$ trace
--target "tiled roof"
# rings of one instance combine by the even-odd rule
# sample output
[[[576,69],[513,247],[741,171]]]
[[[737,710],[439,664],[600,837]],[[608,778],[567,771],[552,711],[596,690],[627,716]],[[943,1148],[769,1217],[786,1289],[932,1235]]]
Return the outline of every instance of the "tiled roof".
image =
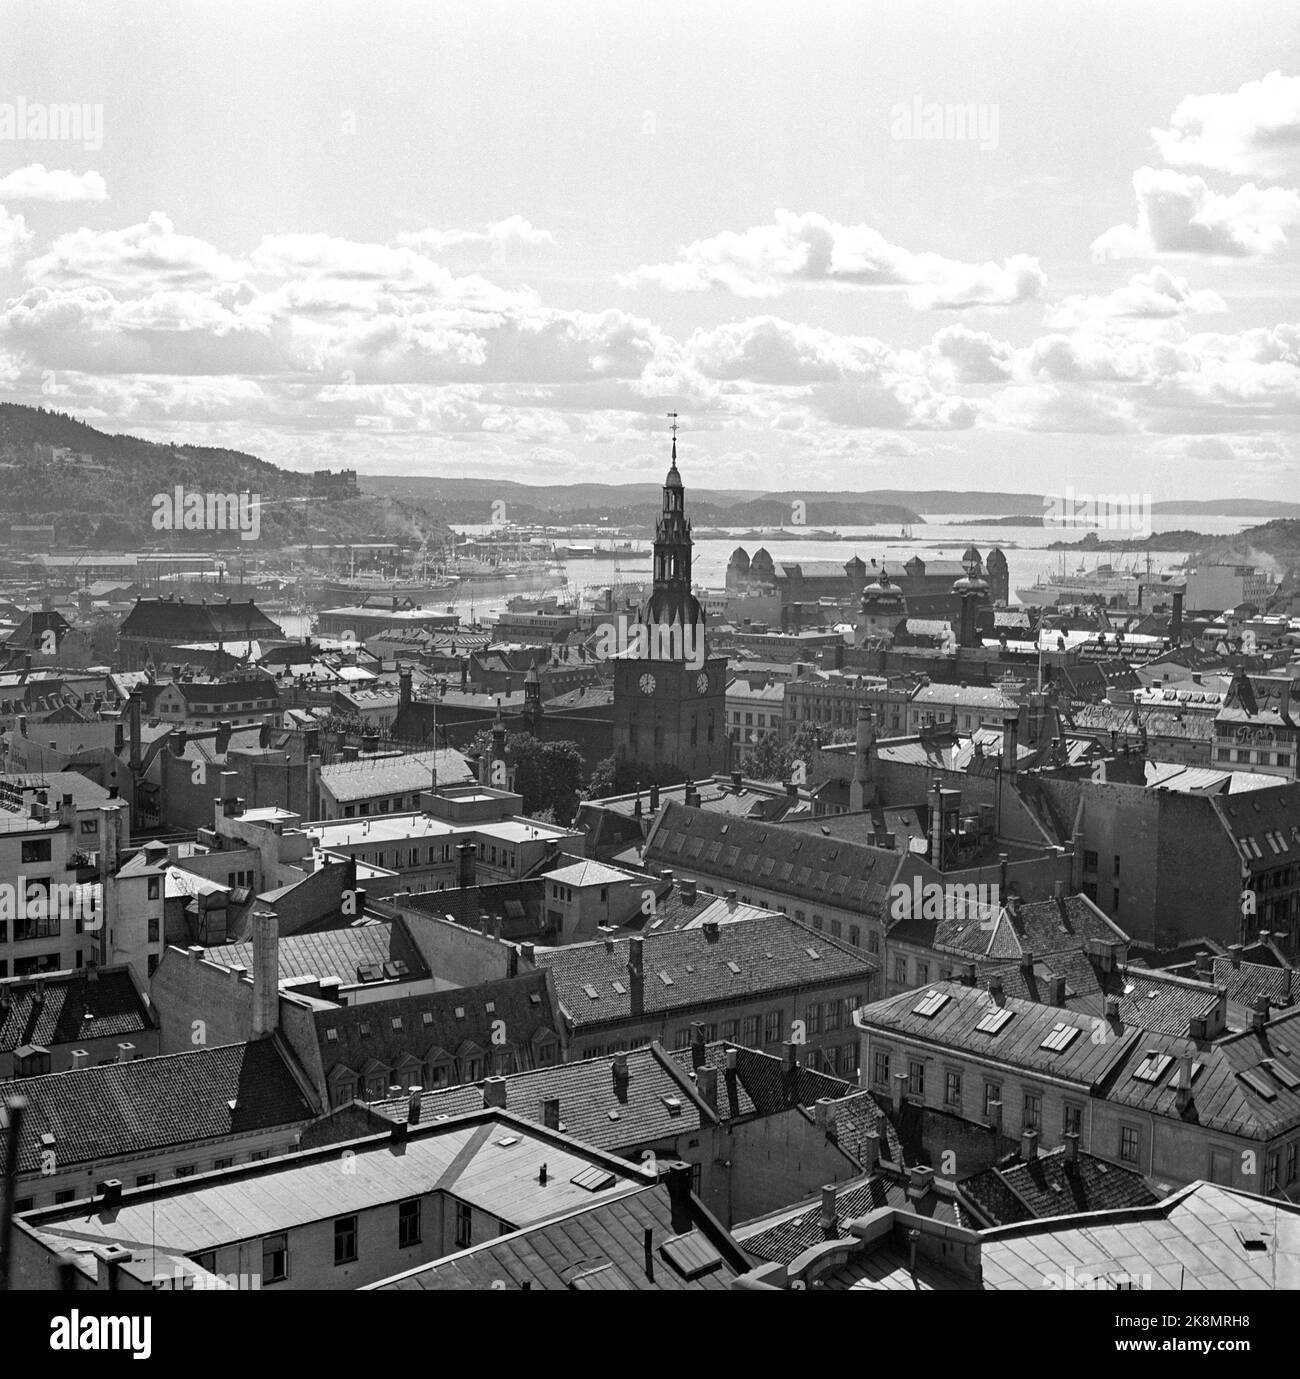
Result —
[[[1027,1161],[1017,1156],[1013,1162],[991,1167],[963,1181],[960,1190],[984,1219],[980,1224],[1005,1225],[1020,1221],[1095,1211],[1152,1205],[1159,1199],[1140,1173],[1081,1152],[1073,1165],[1069,1164],[1064,1146],[1038,1155]]]
[[[932,1189],[916,1200],[909,1198],[905,1181],[894,1174],[878,1171],[867,1178],[839,1185],[836,1196],[837,1236],[844,1236],[848,1224],[884,1207],[890,1207],[957,1225],[970,1224],[960,1218],[960,1209],[955,1200]],[[735,1231],[737,1241],[750,1256],[760,1260],[787,1264],[804,1251],[829,1239],[821,1220],[821,1204],[819,1200],[773,1221],[754,1222]]]
[[[613,1056],[583,1060],[511,1075],[506,1078],[506,1110],[541,1124],[543,1100],[558,1099],[561,1132],[606,1151],[616,1152],[698,1131],[713,1118],[687,1093],[688,1078],[657,1042],[626,1052],[627,1078],[616,1077]],[[444,1090],[426,1091],[422,1095],[421,1122],[482,1108],[483,1088],[472,1084]],[[405,1097],[369,1103],[370,1109],[394,1121],[407,1121],[410,1101]],[[677,1100],[675,1109],[664,1101],[665,1096]]]
[[[49,974],[43,979],[43,996],[37,1000],[38,981],[25,977],[0,981],[0,995],[8,995],[8,1006],[0,1009],[0,1050],[9,1051],[25,1045],[38,1045],[46,1048],[113,1036],[123,1036],[154,1028],[154,1022],[144,1004],[129,967],[98,968],[93,979],[85,969],[74,972]]]
[[[873,1132],[877,1135],[879,1156],[894,1164],[909,1164],[916,1161],[915,1156],[910,1156],[879,1098],[873,1092],[851,1090],[837,1100],[833,1109],[835,1138],[840,1148],[859,1164],[866,1164],[865,1141],[868,1134]]]
[[[787,895],[880,917],[887,912],[889,887],[900,864],[899,852],[761,823],[670,803],[663,808],[646,842],[645,860],[689,872],[696,870],[746,885],[761,886]]]
[[[720,925],[713,938],[702,928],[649,932],[641,939],[613,939],[555,949],[538,949],[537,962],[552,974],[559,1001],[576,1029],[624,1020],[632,1017],[628,962],[632,943],[642,942],[644,1009],[646,1014],[750,999],[758,995],[814,985],[858,983],[864,992],[875,967],[864,955],[784,915],[770,914],[741,923]]]
[[[341,803],[383,794],[405,794],[431,789],[435,769],[439,786],[472,782],[475,778],[464,756],[458,751],[449,748],[390,757],[379,757],[353,762],[337,763],[320,768],[321,783]]]
[[[360,1075],[372,1061],[397,1076],[405,1058],[423,1062],[439,1049],[456,1060],[464,1057],[461,1051],[472,1047],[485,1062],[499,1051],[511,1050],[525,1067],[532,1065],[536,1040],[547,1035],[560,1039],[560,1017],[551,1004],[545,971],[530,971],[516,977],[482,983],[471,988],[459,988],[314,1011],[314,1018],[319,1049],[325,1076],[340,1065]],[[494,1026],[504,1029],[506,1044],[493,1043]]]
[[[1131,967],[1104,975],[1106,994],[1116,995],[1120,1002],[1119,1013],[1122,1023],[1175,1036],[1186,1036],[1192,1018],[1211,1018],[1219,1005],[1222,994],[1215,986],[1189,979]]]
[[[673,1209],[666,1186],[659,1184],[603,1201],[538,1226],[505,1236],[373,1286],[382,1290],[489,1290],[495,1287],[585,1291],[686,1290],[728,1291],[734,1278],[752,1267],[743,1252],[692,1196],[689,1211],[679,1216]],[[685,1257],[710,1262],[703,1272],[689,1278],[670,1260],[679,1239],[685,1247]],[[644,1245],[647,1231],[652,1233],[651,1267],[647,1269]]]
[[[316,1114],[290,1071],[277,1039],[272,1038],[16,1080],[5,1085],[6,1095],[22,1095],[29,1100],[20,1147],[19,1172],[40,1171],[44,1136],[51,1135],[58,1163],[64,1168],[114,1156],[140,1153],[307,1122]]]
[[[1226,989],[1229,1001],[1250,1008],[1258,997],[1267,996],[1273,1006],[1289,1007],[1300,993],[1300,974],[1290,968],[1243,961],[1235,968],[1229,956],[1215,956],[1211,965],[1211,981]]]
[[[782,1058],[724,1041],[717,1041],[704,1046],[704,1066],[717,1069],[718,1113],[722,1120],[775,1114],[795,1105],[811,1107],[821,1098],[842,1098],[852,1090],[852,1083],[801,1065],[788,1072]],[[672,1057],[682,1076],[694,1082],[696,1078],[695,1049],[675,1050]],[[736,1077],[729,1077],[727,1055],[732,1049],[736,1054]]]
[[[220,635],[246,637],[251,633],[283,638],[283,631],[250,601],[239,603],[186,603],[182,599],[139,599],[122,624],[119,635],[167,642],[174,641],[210,640]]]

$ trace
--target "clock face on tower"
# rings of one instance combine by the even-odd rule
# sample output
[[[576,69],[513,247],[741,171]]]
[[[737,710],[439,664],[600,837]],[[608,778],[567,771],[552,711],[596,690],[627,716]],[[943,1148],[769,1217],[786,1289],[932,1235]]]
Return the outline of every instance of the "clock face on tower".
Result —
[[[656,686],[656,680],[653,674],[647,673],[641,676],[638,683],[641,693],[648,696],[654,693]]]
[[[700,695],[704,695],[708,693],[710,681],[707,672],[701,672],[697,677],[695,684],[697,691]]]

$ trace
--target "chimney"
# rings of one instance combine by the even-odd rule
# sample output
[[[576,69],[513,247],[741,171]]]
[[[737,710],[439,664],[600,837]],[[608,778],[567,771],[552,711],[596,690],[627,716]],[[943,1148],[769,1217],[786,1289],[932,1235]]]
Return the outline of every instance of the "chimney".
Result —
[[[71,1051],[71,1066],[72,1070],[79,1070],[86,1067],[89,1059],[89,1052],[84,1049],[75,1049]]]
[[[134,1061],[135,1053],[135,1044],[125,1041],[117,1044],[118,1055],[117,1060],[118,1063],[128,1063]]]
[[[535,965],[535,946],[530,942],[525,942],[521,944],[519,949],[522,960],[532,965]]]
[[[733,770],[730,774],[733,788],[739,792],[742,787],[743,777],[741,770]]]
[[[710,1066],[700,1066],[696,1073],[697,1088],[701,1097],[715,1113],[718,1109],[717,1086],[717,1069]]]
[[[644,1013],[644,975],[643,952],[644,938],[638,935],[629,939],[629,956],[628,965],[630,1012],[633,1017],[641,1017]]]
[[[691,1052],[693,1069],[697,1070],[704,1065],[707,1059],[707,1046],[703,1024],[699,1022],[694,1022],[691,1027]]]
[[[1179,644],[1182,636],[1183,614],[1183,605],[1185,594],[1183,589],[1175,589],[1172,596],[1173,608],[1170,624],[1170,640],[1175,646]]]
[[[835,1100],[826,1096],[817,1100],[815,1110],[817,1126],[825,1133],[829,1134],[833,1133],[835,1122]]]
[[[912,1165],[909,1170],[909,1180],[907,1190],[908,1200],[914,1202],[919,1201],[931,1192],[935,1175],[933,1167],[922,1165]]]
[[[1176,1088],[1176,1106],[1179,1112],[1185,1111],[1192,1101],[1192,1072],[1193,1060],[1190,1052],[1181,1056]]]
[[[1027,1162],[1034,1160],[1037,1156],[1038,1142],[1039,1135],[1037,1130],[1033,1128],[1027,1128],[1022,1131],[1021,1144],[1021,1158]]]
[[[120,1205],[122,1192],[122,1181],[114,1178],[100,1181],[96,1184],[95,1194],[99,1199],[100,1211],[109,1212],[114,1210]]]
[[[631,1076],[626,1052],[620,1050],[614,1054],[612,1065],[612,1072],[616,1083],[625,1086]]]
[[[837,1189],[835,1185],[827,1185],[822,1187],[821,1196],[822,1200],[819,1223],[825,1239],[834,1241],[838,1236]]]
[[[475,859],[476,845],[472,842],[463,842],[457,845],[457,852],[459,860],[459,874],[458,881],[459,887],[463,889],[473,887],[475,883]]]
[[[1236,943],[1228,946],[1228,952],[1230,956],[1233,969],[1240,969],[1241,957],[1243,950],[1243,944]]]
[[[1024,951],[1021,955],[1019,964],[1021,973],[1027,978],[1033,976],[1034,964],[1034,956],[1032,951]]]
[[[1007,895],[1008,873],[1009,855],[1005,853],[999,853],[999,887],[998,896],[1004,899]]]
[[[864,1133],[862,1137],[860,1157],[864,1171],[869,1174],[875,1170],[879,1162],[880,1133],[873,1128]]]
[[[1001,762],[1003,771],[1012,774],[1016,773],[1018,728],[1018,715],[1009,714],[1004,716],[1003,723],[1002,755]]]
[[[694,904],[697,898],[697,880],[683,878],[679,883],[679,888],[681,901],[686,904]]]
[[[1270,1003],[1267,995],[1260,995],[1255,998],[1252,1009],[1251,1018],[1252,1029],[1257,1032],[1263,1032],[1269,1019],[1270,1011]]]
[[[133,689],[128,699],[128,711],[130,742],[129,766],[133,773],[138,773],[142,765],[142,710],[143,698],[138,687]]]
[[[720,928],[719,921],[715,920],[706,920],[702,926],[703,931],[706,942],[711,943],[716,943],[719,938]]]
[[[1079,1143],[1080,1137],[1079,1132],[1071,1130],[1065,1133],[1064,1138],[1065,1158],[1068,1169],[1073,1169],[1077,1166],[1079,1150]]]
[[[973,988],[976,984],[977,978],[977,969],[975,963],[971,962],[967,962],[962,965],[960,979],[962,985]]]
[[[508,1093],[508,1086],[507,1079],[503,1076],[489,1076],[483,1084],[483,1104],[485,1108],[492,1108],[505,1109],[507,1105]]]
[[[1209,980],[1212,975],[1212,964],[1210,951],[1205,950],[1197,950],[1195,957],[1195,974],[1198,979]]]
[[[1065,884],[1063,880],[1056,880],[1054,883],[1054,898],[1058,905],[1063,904],[1065,896]]]
[[[899,1072],[894,1075],[894,1085],[893,1104],[895,1112],[900,1112],[904,1104],[910,1080],[908,1072]]]
[[[408,1124],[412,1126],[418,1125],[420,1121],[422,1105],[422,1090],[418,1085],[409,1089],[410,1093],[408,1103]]]
[[[988,977],[988,991],[995,1003],[1000,1006],[1004,1003],[1004,989],[1001,974],[995,973]]]
[[[542,1123],[546,1128],[558,1131],[560,1127],[560,1102],[558,1098],[546,1098],[541,1100]]]
[[[217,727],[214,745],[216,755],[223,755],[227,752],[232,734],[232,723],[228,720],[221,720]]]
[[[1120,1018],[1119,1001],[1117,996],[1111,995],[1106,997],[1105,1004],[1105,1017],[1107,1021],[1113,1024],[1118,1023]]]
[[[783,1041],[783,1063],[786,1073],[792,1073],[799,1067],[798,1052],[799,1046],[791,1041]]]
[[[266,910],[255,910],[251,917],[253,948],[253,992],[252,1037],[256,1038],[275,1033],[278,1027],[279,1005],[279,958],[278,954],[279,920],[274,912]]]
[[[1054,1007],[1063,1008],[1066,1004],[1066,977],[1053,974],[1048,978],[1048,1004]]]
[[[689,1164],[681,1162],[671,1162],[668,1166],[666,1176],[671,1205],[671,1223],[674,1234],[685,1234],[693,1228],[694,1221],[690,1200],[690,1190],[691,1168]]]
[[[402,709],[408,707],[412,701],[412,675],[410,670],[403,668],[399,675],[399,704]]]
[[[930,860],[933,867],[942,872],[944,863],[944,845],[942,795],[942,786],[937,780],[932,787],[933,801],[931,807],[930,830]]]

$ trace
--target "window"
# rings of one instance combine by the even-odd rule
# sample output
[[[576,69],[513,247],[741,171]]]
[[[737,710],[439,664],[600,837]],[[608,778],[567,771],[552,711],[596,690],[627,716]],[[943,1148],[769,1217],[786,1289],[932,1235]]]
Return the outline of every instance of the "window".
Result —
[[[1024,1129],[1035,1129],[1039,1127],[1041,1115],[1041,1095],[1027,1091],[1024,1096],[1022,1125]]]
[[[152,978],[157,969],[160,960],[158,954],[152,954],[148,956],[148,977]]]
[[[51,843],[49,838],[23,841],[21,847],[21,862],[28,863],[47,862],[51,860]]]
[[[1300,1151],[1300,1143],[1292,1141],[1287,1147],[1287,1181],[1292,1182],[1296,1181],[1298,1170],[1298,1151]]]
[[[908,979],[907,974],[907,961],[906,957],[896,957],[894,967],[894,978],[896,982],[906,984]]]
[[[334,1220],[334,1262],[336,1266],[357,1261],[358,1216],[352,1215]]]
[[[984,1088],[984,1115],[986,1120],[993,1120],[995,1104],[1000,1105],[1002,1088],[1000,1084],[986,1082]]]
[[[262,1246],[262,1284],[284,1281],[288,1278],[288,1262],[287,1235],[282,1233],[264,1238]]]
[[[156,876],[147,878],[147,896],[148,900],[158,900],[160,897],[160,878]]]
[[[1278,1191],[1280,1159],[1279,1150],[1269,1150],[1266,1155],[1265,1182],[1265,1192],[1273,1192]]]
[[[1063,1117],[1063,1133],[1068,1134],[1081,1134],[1082,1122],[1082,1107],[1077,1104],[1067,1102],[1064,1106]]]
[[[421,1243],[421,1200],[417,1198],[399,1202],[398,1233],[398,1243],[400,1249]]]
[[[962,1101],[962,1081],[960,1073],[948,1070],[945,1074],[945,1083],[944,1104],[948,1107],[960,1109]]]
[[[833,1000],[826,1003],[825,1012],[825,1029],[827,1033],[839,1031],[842,1027],[842,1006],[838,1000]]]
[[[1139,1131],[1136,1127],[1128,1126],[1122,1126],[1120,1137],[1120,1161],[1126,1163],[1137,1163],[1139,1158]]]
[[[888,1087],[890,1076],[890,1053],[877,1050],[874,1055],[873,1068],[873,1080],[875,1084]]]
[[[929,963],[926,961],[918,960],[916,964],[916,984],[921,985],[928,983],[929,977]]]
[[[676,1031],[674,1035],[674,1042],[673,1046],[675,1050],[683,1050],[691,1046],[692,1038],[692,1030],[688,1027]]]
[[[190,1165],[181,1165],[176,1167],[174,1175],[178,1178],[182,1178],[195,1175],[195,1165]]]
[[[784,1028],[783,1014],[782,1010],[778,1009],[766,1014],[764,1018],[764,1042],[768,1044],[781,1042]]]
[[[742,1021],[742,1044],[748,1047],[757,1047],[759,1043],[759,1016],[745,1016]]]
[[[919,1096],[924,1096],[924,1063],[918,1060],[909,1060],[908,1095]]]
[[[138,1187],[153,1185],[156,1181],[156,1175],[153,1173],[145,1173],[136,1176],[135,1185]]]
[[[852,945],[856,947],[861,947],[861,930],[859,925],[850,925],[849,930],[849,940]]]
[[[56,1192],[54,1198],[55,1204],[61,1204],[74,1201],[76,1197],[75,1189],[64,1189]]]
[[[1083,867],[1084,871],[1094,873],[1098,871],[1098,853],[1095,851],[1084,850]]]
[[[457,1201],[456,1208],[456,1223],[455,1244],[459,1247],[466,1247],[470,1245],[472,1238],[472,1208],[468,1205]]]
[[[807,1036],[819,1036],[822,1031],[822,1006],[820,1002],[813,1001],[807,1005],[805,1013],[805,1032]]]
[[[213,1165],[213,1171],[227,1169],[233,1166],[234,1162],[233,1157],[225,1157],[215,1159]]]
[[[880,949],[880,936],[878,931],[873,929],[868,931],[868,952],[878,954]]]
[[[150,917],[148,920],[148,942],[157,944],[160,940],[160,920],[156,917]]]

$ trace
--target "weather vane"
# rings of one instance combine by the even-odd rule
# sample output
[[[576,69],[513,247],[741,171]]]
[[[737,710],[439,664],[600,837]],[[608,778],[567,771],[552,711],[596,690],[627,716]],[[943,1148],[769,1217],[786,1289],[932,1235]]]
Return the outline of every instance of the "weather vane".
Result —
[[[678,413],[672,412],[667,414],[671,421],[672,443],[672,459],[675,464],[676,461],[676,440],[678,429]]]

